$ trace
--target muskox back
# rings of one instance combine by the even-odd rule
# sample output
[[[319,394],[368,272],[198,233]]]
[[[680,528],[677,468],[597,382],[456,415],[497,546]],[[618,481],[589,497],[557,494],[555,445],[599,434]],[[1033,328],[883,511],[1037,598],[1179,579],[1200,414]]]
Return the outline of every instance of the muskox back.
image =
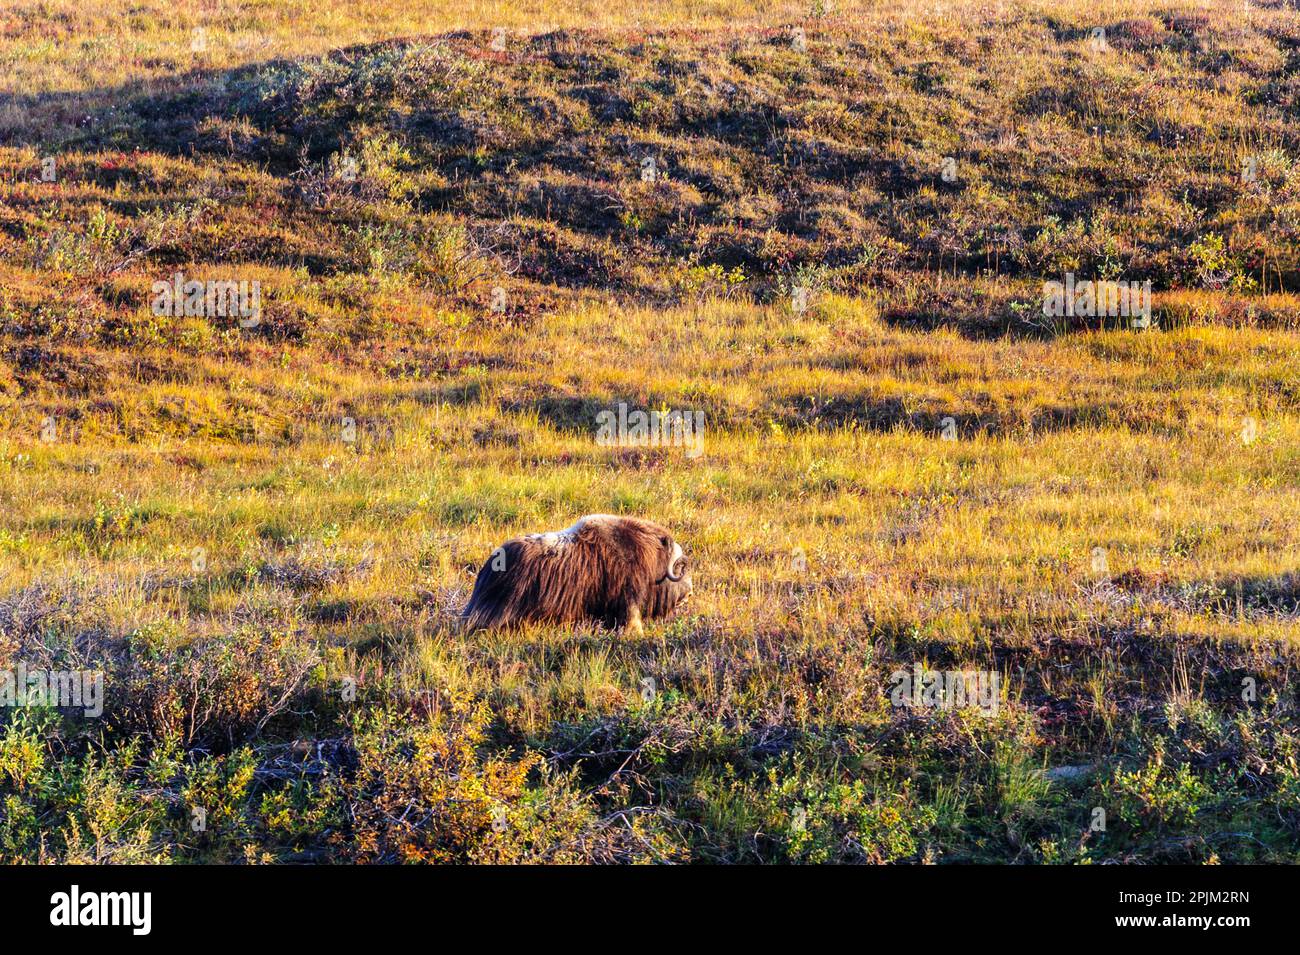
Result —
[[[462,618],[468,629],[505,627],[528,623],[570,623],[591,619],[610,627],[628,625],[639,629],[641,618],[665,616],[692,591],[681,549],[665,529],[649,521],[606,515],[587,515],[565,531],[514,538],[495,550],[480,570]]]

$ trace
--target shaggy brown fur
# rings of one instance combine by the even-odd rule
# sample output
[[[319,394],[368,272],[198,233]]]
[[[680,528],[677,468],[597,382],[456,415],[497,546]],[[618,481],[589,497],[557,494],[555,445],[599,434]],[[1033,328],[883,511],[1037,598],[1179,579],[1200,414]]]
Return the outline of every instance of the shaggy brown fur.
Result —
[[[693,589],[682,550],[665,527],[642,519],[589,514],[565,531],[512,539],[496,550],[480,570],[462,620],[469,629],[510,627],[525,623],[572,623],[588,619],[640,633],[643,619],[667,616]]]

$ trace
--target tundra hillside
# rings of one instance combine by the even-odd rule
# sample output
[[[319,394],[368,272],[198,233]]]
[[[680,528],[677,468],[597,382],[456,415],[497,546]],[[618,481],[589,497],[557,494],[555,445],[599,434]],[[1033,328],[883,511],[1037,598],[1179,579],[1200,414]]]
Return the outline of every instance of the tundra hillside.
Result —
[[[103,715],[52,705],[0,706],[0,861],[1296,862],[1300,843],[1300,575],[1300,13],[1286,3],[965,4],[953,8],[650,3],[637,22],[618,14],[385,2],[363,17],[296,3],[19,3],[0,18],[0,671],[102,672]],[[662,522],[687,548],[696,592],[681,612],[635,636],[586,626],[462,634],[454,625],[479,565],[507,537],[567,526],[592,511]],[[1146,316],[1044,315],[1044,282],[1151,282]],[[702,414],[698,443],[600,441],[597,416],[621,408]],[[196,281],[254,289],[253,314],[159,307],[160,290]],[[975,674],[997,694],[959,705],[920,686],[948,672]]]

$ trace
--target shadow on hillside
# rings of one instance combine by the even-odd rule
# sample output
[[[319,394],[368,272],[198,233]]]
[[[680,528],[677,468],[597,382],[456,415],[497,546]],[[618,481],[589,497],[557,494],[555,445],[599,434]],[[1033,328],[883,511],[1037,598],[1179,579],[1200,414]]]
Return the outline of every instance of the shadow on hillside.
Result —
[[[723,280],[709,269],[740,269],[744,289],[762,302],[802,274],[845,292],[863,288],[862,271],[952,276],[944,292],[890,311],[884,320],[924,328],[947,327],[969,337],[1046,336],[1007,309],[1028,304],[966,295],[992,273],[998,282],[1026,277],[1048,259],[1023,253],[1055,221],[1072,224],[1126,204],[1167,163],[1151,161],[1195,144],[1183,123],[1116,123],[1116,151],[1138,150],[1143,162],[1124,164],[1081,150],[1045,166],[987,150],[1023,121],[1058,113],[1082,136],[1096,135],[1096,88],[1073,75],[1031,84],[1006,100],[1006,120],[963,119],[961,162],[979,161],[983,178],[939,180],[925,117],[944,107],[944,79],[926,63],[893,67],[846,34],[830,35],[838,55],[790,64],[773,35],[738,38],[729,58],[711,59],[708,39],[668,31],[672,44],[576,31],[557,31],[523,39],[506,54],[492,51],[490,34],[461,32],[356,45],[321,56],[269,60],[241,67],[202,66],[163,80],[16,99],[34,121],[0,135],[3,144],[97,153],[77,174],[110,190],[126,190],[103,200],[134,214],[165,209],[156,193],[203,188],[188,180],[207,173],[228,188],[232,165],[279,179],[239,197],[239,250],[247,259],[329,273],[349,264],[310,248],[323,232],[333,244],[362,218],[379,256],[402,259],[405,222],[379,206],[395,198],[421,213],[454,216],[472,239],[516,266],[519,278],[565,290],[614,289],[655,303]],[[1164,24],[1125,22],[1105,27],[1107,38],[1156,50],[1204,41],[1209,30],[1201,20],[1164,17]],[[1160,289],[1186,280],[1182,236],[1138,241],[1127,259]],[[1228,175],[1161,183],[1173,195],[1220,217],[1241,191]],[[299,229],[260,229],[249,221],[283,198]],[[1075,235],[1071,252],[1081,275],[1111,261]],[[195,261],[228,253],[217,238],[192,230],[187,247]],[[1148,108],[1138,89],[1116,88],[1118,116]],[[360,215],[325,207],[334,193],[377,204]],[[176,172],[149,161],[148,153],[208,161]],[[1087,40],[1077,27],[1046,23],[1066,47]],[[1259,69],[1257,83],[1284,83],[1282,69]],[[1282,252],[1277,282],[1285,288],[1291,266]],[[325,208],[324,221],[297,214]],[[983,61],[966,65],[991,80]],[[342,160],[361,164],[340,175]]]
[[[850,427],[880,433],[904,430],[957,441],[983,436],[1042,434],[1090,428],[1129,428],[1135,431],[1172,435],[1182,432],[1181,422],[1152,415],[1148,409],[1126,407],[1122,402],[1042,405],[1018,414],[1015,409],[951,410],[939,406],[923,407],[910,406],[900,398],[862,395],[828,398],[821,393],[775,395],[753,416],[728,407],[673,404],[674,410],[685,412],[701,411],[708,428],[760,427],[770,421],[789,429],[833,430]],[[553,393],[501,401],[502,411],[531,416],[561,432],[594,432],[598,414],[625,404],[629,411],[656,409],[663,403],[629,396],[604,399],[590,395]],[[461,404],[475,403],[481,396],[480,390],[466,395]]]
[[[1151,575],[1135,570],[1116,578],[1115,584],[1120,590],[1156,599],[1185,613],[1228,619],[1300,618],[1300,573],[1286,573],[1271,575],[1229,575],[1179,584],[1171,582],[1158,575]]]

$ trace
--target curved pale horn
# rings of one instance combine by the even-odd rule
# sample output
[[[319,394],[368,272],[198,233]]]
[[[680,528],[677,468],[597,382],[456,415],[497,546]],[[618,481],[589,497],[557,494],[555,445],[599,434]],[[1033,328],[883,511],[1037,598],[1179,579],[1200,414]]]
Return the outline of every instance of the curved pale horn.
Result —
[[[669,562],[666,574],[668,580],[674,582],[680,581],[685,572],[685,561],[683,552],[680,544],[674,542],[672,556]],[[680,567],[675,574],[674,569]]]

